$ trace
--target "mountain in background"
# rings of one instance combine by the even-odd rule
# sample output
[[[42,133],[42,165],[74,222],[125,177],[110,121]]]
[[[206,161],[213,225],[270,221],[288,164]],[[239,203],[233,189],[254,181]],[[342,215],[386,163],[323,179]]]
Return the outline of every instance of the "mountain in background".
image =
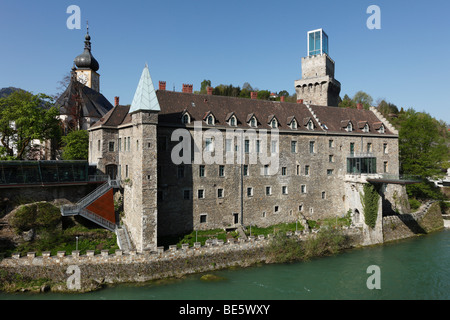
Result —
[[[8,88],[4,88],[0,89],[0,98],[6,97],[13,93],[13,92],[18,91],[26,91],[24,90],[19,88],[11,87],[6,87]]]

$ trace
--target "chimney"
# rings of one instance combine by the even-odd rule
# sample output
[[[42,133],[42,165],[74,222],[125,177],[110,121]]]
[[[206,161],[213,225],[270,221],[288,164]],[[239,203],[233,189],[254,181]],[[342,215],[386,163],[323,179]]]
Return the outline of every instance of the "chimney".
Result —
[[[119,98],[120,97],[116,96],[114,98],[114,106],[118,106],[119,104]]]
[[[164,81],[159,81],[159,90],[164,91],[166,90],[166,82]]]
[[[256,92],[251,92],[251,99],[257,99],[257,97],[258,93]]]
[[[281,102],[285,102],[285,96],[281,96],[280,99]]]
[[[357,109],[359,110],[363,110],[363,107],[362,103],[358,103],[357,105]]]
[[[297,99],[297,103],[299,104],[303,104],[303,99]]]
[[[183,84],[183,87],[182,92],[187,93],[192,93],[193,91],[193,85],[191,84]]]
[[[213,93],[213,87],[209,87],[208,85],[207,89],[207,93],[208,95],[212,95]]]

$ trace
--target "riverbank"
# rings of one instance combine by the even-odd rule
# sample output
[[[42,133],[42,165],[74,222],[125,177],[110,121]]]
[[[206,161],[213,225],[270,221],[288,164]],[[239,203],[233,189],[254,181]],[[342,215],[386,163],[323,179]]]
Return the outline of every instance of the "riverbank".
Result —
[[[170,246],[168,250],[159,247],[157,252],[141,252],[116,250],[114,254],[104,250],[99,254],[88,250],[84,256],[78,251],[72,251],[71,256],[59,251],[56,256],[46,252],[39,256],[32,252],[24,256],[17,254],[0,262],[0,282],[3,292],[26,291],[43,292],[47,291],[72,292],[86,292],[99,289],[108,284],[145,282],[153,280],[182,277],[189,274],[208,272],[233,267],[244,267],[264,263],[286,262],[286,259],[302,259],[304,252],[283,251],[287,246],[280,246],[278,251],[284,258],[273,254],[273,235],[233,239],[226,241],[210,238],[203,247],[199,242],[193,245],[185,244],[180,248],[175,245]],[[332,243],[313,242],[325,233],[326,229],[320,231],[287,233],[286,237],[305,244],[301,250],[311,249],[310,257],[332,253],[342,250],[362,246],[364,234],[363,228],[340,228],[342,236],[339,250],[329,250]],[[419,229],[392,227],[395,219],[384,217],[383,225],[390,226],[390,231],[395,232],[395,237],[390,237],[389,241],[411,237],[416,232],[429,233],[443,228],[443,220],[436,202],[416,215],[411,215]],[[400,225],[406,221],[405,217],[397,217]]]

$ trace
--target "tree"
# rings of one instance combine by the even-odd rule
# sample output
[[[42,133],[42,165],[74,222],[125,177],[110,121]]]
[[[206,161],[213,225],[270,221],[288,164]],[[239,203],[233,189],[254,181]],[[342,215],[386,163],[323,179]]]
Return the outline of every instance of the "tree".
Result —
[[[1,145],[0,152],[0,157],[6,159],[17,159],[21,160],[26,158],[27,154],[33,146],[33,140],[40,140],[41,142],[52,139],[58,140],[61,134],[60,123],[58,119],[59,111],[53,105],[53,99],[45,94],[34,95],[25,91],[17,91],[6,97],[0,99],[0,141]]]
[[[75,130],[77,131],[72,131],[68,134],[62,138],[63,145],[63,149],[62,158],[65,160],[88,160],[89,142],[89,135],[87,130]]]
[[[207,92],[207,87],[210,87],[211,85],[211,81],[206,79],[201,82],[200,94],[206,94]]]
[[[431,179],[438,178],[443,175],[442,169],[448,167],[449,155],[449,150],[444,136],[441,130],[441,124],[427,113],[422,113],[409,109],[405,115],[405,120],[401,122],[401,127],[399,131],[399,157],[401,165],[401,173],[418,176],[422,179],[422,183],[409,186],[407,188],[409,195],[419,198],[435,198],[440,196],[440,192],[435,191],[427,179]]]
[[[362,91],[359,91],[354,95],[353,100],[356,104],[361,103],[365,109],[369,109],[373,102],[373,98],[368,94]]]
[[[338,106],[342,108],[356,108],[356,104],[346,93],[343,99],[339,104]]]

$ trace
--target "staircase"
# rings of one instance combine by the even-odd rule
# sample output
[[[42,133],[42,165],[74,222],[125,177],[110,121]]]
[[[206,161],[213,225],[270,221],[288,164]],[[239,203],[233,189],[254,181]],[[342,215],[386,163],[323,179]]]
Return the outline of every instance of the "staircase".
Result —
[[[75,205],[64,205],[60,208],[62,216],[69,216],[80,215],[89,220],[96,223],[101,226],[109,230],[114,231],[116,230],[117,226],[113,223],[100,216],[93,212],[92,212],[85,208],[88,206],[107,192],[112,188],[117,188],[121,185],[118,180],[112,180],[108,177],[107,181],[103,184],[77,202]]]

